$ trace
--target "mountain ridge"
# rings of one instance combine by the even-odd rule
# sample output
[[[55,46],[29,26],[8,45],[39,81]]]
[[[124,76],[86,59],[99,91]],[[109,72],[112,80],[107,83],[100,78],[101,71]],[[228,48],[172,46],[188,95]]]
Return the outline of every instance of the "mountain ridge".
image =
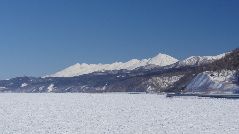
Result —
[[[136,68],[148,65],[152,65],[161,66],[159,67],[170,65],[174,63],[178,62],[178,60],[170,56],[165,54],[159,53],[159,54],[152,58],[139,60],[137,59],[132,59],[126,62],[115,62],[111,64],[100,64],[102,63],[96,64],[91,64],[81,63],[83,64],[77,63],[51,75],[45,76],[46,77],[72,77],[91,73],[100,71],[101,72],[113,70],[119,70],[123,69],[130,70],[136,69]]]
[[[225,53],[214,56],[190,56],[190,57],[183,60],[178,60],[175,58],[166,54],[158,53],[155,57],[146,59],[139,60],[137,59],[132,59],[126,62],[115,62],[111,64],[100,64],[102,63],[97,64],[77,63],[62,70],[50,75],[44,76],[45,77],[71,77],[78,76],[95,72],[100,72],[116,70],[133,70],[139,68],[151,69],[154,68],[159,67],[163,67],[167,66],[171,68],[185,66],[193,66],[205,64],[209,63],[222,58],[227,54]]]

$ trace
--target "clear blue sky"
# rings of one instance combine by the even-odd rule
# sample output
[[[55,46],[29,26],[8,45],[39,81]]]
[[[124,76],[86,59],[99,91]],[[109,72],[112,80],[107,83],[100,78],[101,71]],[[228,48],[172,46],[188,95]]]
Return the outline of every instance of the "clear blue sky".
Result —
[[[77,62],[96,63],[110,63],[116,61],[126,61],[133,58],[141,59],[151,57],[160,52],[168,54],[177,58],[182,59],[192,55],[215,55],[235,48],[239,46],[239,0],[0,0],[0,79],[26,75],[31,76],[41,76],[46,74],[50,74]]]

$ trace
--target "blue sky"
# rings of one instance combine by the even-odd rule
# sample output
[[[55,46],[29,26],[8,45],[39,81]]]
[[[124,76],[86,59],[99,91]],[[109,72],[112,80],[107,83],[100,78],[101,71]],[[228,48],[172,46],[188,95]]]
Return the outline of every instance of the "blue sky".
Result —
[[[83,63],[110,63],[116,61],[126,61],[133,58],[141,59],[151,57],[160,52],[168,54],[179,59],[182,59],[192,55],[216,55],[233,49],[239,46],[239,1],[235,0],[20,0],[0,0],[0,79],[4,79],[13,77],[26,75],[31,76],[40,76],[58,71],[70,65],[78,62]]]

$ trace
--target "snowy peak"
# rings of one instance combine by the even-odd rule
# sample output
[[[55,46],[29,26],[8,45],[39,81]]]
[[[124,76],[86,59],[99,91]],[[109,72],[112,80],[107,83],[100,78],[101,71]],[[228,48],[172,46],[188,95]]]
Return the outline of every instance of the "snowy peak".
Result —
[[[123,69],[130,70],[136,69],[136,68],[145,66],[149,65],[164,66],[170,65],[176,63],[178,60],[168,55],[159,53],[158,55],[152,58],[140,60],[137,59],[133,59],[129,61],[124,63],[122,62],[117,62],[110,64],[85,64],[87,63],[80,64],[78,63],[67,68],[52,75],[46,76],[47,77],[72,77],[95,72],[100,72],[114,70],[119,70]]]
[[[178,62],[173,66],[178,66],[176,67],[183,66],[188,66],[201,65],[213,62],[213,61],[218,60],[222,58],[227,54],[225,53],[215,56],[192,56],[184,60]]]
[[[165,66],[178,62],[178,60],[170,56],[165,54],[159,53],[158,55],[152,58],[148,61],[148,64],[156,65],[161,66]]]

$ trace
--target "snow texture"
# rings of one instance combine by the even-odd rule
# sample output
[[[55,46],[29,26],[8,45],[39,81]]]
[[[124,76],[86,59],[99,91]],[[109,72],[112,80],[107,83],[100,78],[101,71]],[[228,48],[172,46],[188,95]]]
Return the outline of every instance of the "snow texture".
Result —
[[[239,100],[213,99],[181,98],[165,98],[165,96],[150,94],[123,94],[117,93],[119,94],[0,94],[0,133],[7,134],[92,134],[163,134],[210,134],[214,133],[231,134],[238,134],[239,130],[239,113],[238,115],[239,104]]]
[[[226,93],[226,92],[231,94],[232,93],[239,88],[235,81],[236,81],[236,71],[224,70],[220,70],[222,71],[213,72],[209,71],[198,74],[189,84],[186,88],[186,91],[198,92],[203,91],[213,90],[214,93]]]
[[[177,62],[178,60],[168,55],[159,53],[158,55],[152,58],[146,59],[141,60],[133,59],[129,61],[124,63],[122,62],[117,62],[110,64],[85,64],[87,63],[80,64],[78,63],[63,70],[51,75],[45,77],[70,77],[77,76],[85,74],[87,74],[95,72],[101,72],[111,70],[122,70],[120,69],[132,70],[143,66],[150,65],[165,66],[170,65]]]

